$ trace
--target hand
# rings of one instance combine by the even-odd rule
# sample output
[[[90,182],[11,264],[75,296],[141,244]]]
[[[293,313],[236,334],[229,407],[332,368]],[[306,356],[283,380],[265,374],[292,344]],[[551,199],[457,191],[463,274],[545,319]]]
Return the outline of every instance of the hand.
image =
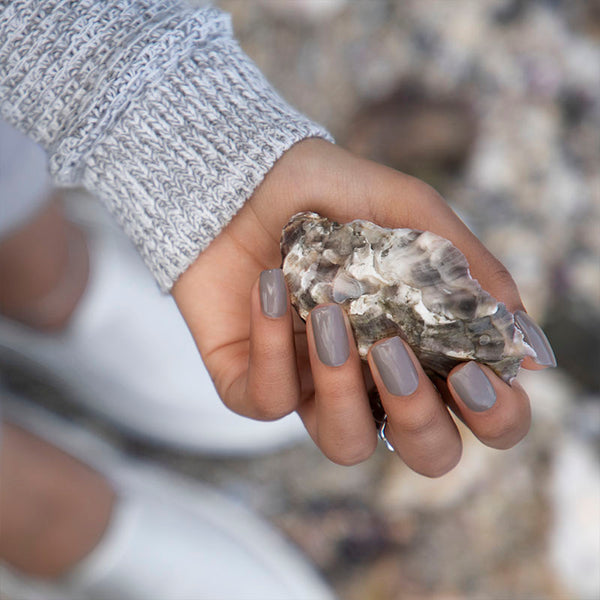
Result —
[[[284,154],[239,213],[177,282],[172,292],[224,403],[237,413],[261,420],[274,420],[296,410],[316,444],[334,463],[353,464],[366,459],[374,450],[378,440],[367,396],[368,387],[376,384],[389,420],[385,434],[402,459],[415,471],[430,476],[440,476],[458,463],[462,448],[460,436],[448,409],[448,405],[484,444],[497,448],[510,448],[527,433],[530,423],[530,405],[526,394],[518,382],[508,386],[487,367],[470,363],[456,366],[447,382],[436,381],[437,390],[405,343],[389,342],[392,353],[409,370],[415,383],[402,398],[388,391],[374,361],[373,348],[369,356],[369,369],[360,361],[347,319],[343,314],[350,355],[341,366],[329,366],[318,358],[313,328],[314,310],[306,327],[288,303],[282,317],[266,317],[261,310],[258,279],[262,270],[278,268],[281,263],[279,244],[281,229],[294,213],[310,209],[342,223],[358,218],[371,220],[382,226],[430,230],[450,240],[467,256],[473,275],[483,287],[512,311],[524,310],[516,286],[508,272],[483,246],[433,189],[419,180],[352,155],[342,149],[317,138],[298,143]],[[486,406],[486,410],[472,410],[475,401]],[[525,360],[524,367],[537,368],[531,359]],[[459,378],[451,377],[466,368]]]

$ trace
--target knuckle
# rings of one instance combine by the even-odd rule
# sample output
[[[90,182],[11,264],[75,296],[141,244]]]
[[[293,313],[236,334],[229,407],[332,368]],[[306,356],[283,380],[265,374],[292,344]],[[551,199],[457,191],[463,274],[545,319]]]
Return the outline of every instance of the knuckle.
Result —
[[[400,430],[405,434],[417,437],[429,432],[437,425],[438,417],[437,411],[433,410],[421,410],[423,409],[405,413],[401,415],[397,419],[393,419],[394,428]]]
[[[431,186],[422,180],[410,175],[403,173],[395,172],[393,176],[393,184],[397,186],[405,191],[405,197],[411,201],[400,205],[393,203],[379,202],[376,195],[369,200],[369,208],[376,221],[384,223],[392,223],[398,220],[399,215],[403,215],[405,219],[418,208],[419,211],[435,211],[439,209],[440,205],[446,204],[441,195]]]
[[[330,407],[343,407],[347,405],[349,398],[361,402],[364,398],[365,394],[362,382],[354,382],[341,380],[336,388],[329,385],[325,388],[321,387],[320,382],[316,380],[317,394],[320,400],[326,400]],[[345,413],[340,410],[340,416]]]
[[[496,267],[491,274],[490,279],[495,289],[501,289],[508,290],[515,293],[517,292],[517,287],[515,282],[512,276],[508,270],[504,266],[499,263]]]
[[[429,184],[423,180],[417,177],[403,173],[401,176],[403,180],[403,186],[409,189],[412,195],[421,202],[434,202],[436,203],[443,202],[442,196]]]
[[[432,186],[421,180],[417,179],[415,183],[416,192],[419,196],[420,201],[430,204],[434,204],[445,203],[445,202],[439,192],[432,187]]]
[[[255,343],[252,349],[252,359],[266,365],[277,365],[288,356],[289,350],[289,346],[287,340],[274,337],[265,340],[261,340],[261,344]]]

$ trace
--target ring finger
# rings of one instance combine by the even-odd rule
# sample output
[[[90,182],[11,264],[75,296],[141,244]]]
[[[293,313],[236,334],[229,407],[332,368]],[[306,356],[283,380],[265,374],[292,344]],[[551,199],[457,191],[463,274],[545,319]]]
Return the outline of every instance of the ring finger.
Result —
[[[392,337],[374,345],[369,352],[369,365],[379,392],[382,404],[387,416],[386,437],[406,464],[417,472],[430,477],[441,476],[453,468],[460,459],[462,448],[460,435],[453,420],[431,381],[426,375],[411,349],[398,337]]]

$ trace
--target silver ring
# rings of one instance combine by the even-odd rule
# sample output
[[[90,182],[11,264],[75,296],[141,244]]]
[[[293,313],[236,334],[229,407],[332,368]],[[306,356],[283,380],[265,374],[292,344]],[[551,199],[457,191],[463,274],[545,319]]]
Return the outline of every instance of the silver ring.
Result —
[[[384,415],[383,420],[378,430],[378,436],[380,440],[384,442],[388,450],[392,452],[396,452],[394,448],[387,438],[385,434],[385,430],[387,425],[387,415]]]

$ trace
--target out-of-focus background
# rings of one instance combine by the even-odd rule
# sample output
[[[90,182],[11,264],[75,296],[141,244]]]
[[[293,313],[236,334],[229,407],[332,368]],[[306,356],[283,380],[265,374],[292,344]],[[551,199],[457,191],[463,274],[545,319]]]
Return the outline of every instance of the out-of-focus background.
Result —
[[[556,351],[559,369],[521,378],[531,396],[534,414],[531,434],[513,450],[501,452],[486,449],[466,431],[463,462],[454,472],[434,482],[413,474],[383,449],[365,464],[347,469],[328,464],[314,450],[304,449],[243,467],[240,474],[256,505],[304,548],[342,595],[349,600],[436,599],[590,599],[600,597],[600,181],[600,3],[594,0],[260,0],[223,0],[218,4],[231,15],[241,45],[286,99],[331,130],[338,142],[365,156],[420,177],[438,189],[486,245],[503,261],[516,279],[529,312],[544,326]]]
[[[303,549],[344,600],[597,599],[600,593],[600,201],[600,2],[592,0],[221,0],[218,5],[231,14],[239,42],[280,92],[294,105],[330,129],[339,143],[363,155],[420,177],[437,188],[479,237],[506,264],[519,285],[526,308],[548,333],[560,366],[554,371],[523,375],[522,382],[530,394],[534,411],[532,431],[514,450],[502,452],[486,449],[466,430],[463,461],[452,473],[436,481],[415,475],[382,447],[368,462],[349,468],[335,466],[309,444],[267,457],[244,460],[207,459],[135,445],[103,429],[127,450],[156,460],[177,471],[216,485],[273,522]],[[17,373],[7,373],[13,384],[27,387],[27,393],[60,410],[61,397]],[[92,428],[104,426],[82,417]]]

